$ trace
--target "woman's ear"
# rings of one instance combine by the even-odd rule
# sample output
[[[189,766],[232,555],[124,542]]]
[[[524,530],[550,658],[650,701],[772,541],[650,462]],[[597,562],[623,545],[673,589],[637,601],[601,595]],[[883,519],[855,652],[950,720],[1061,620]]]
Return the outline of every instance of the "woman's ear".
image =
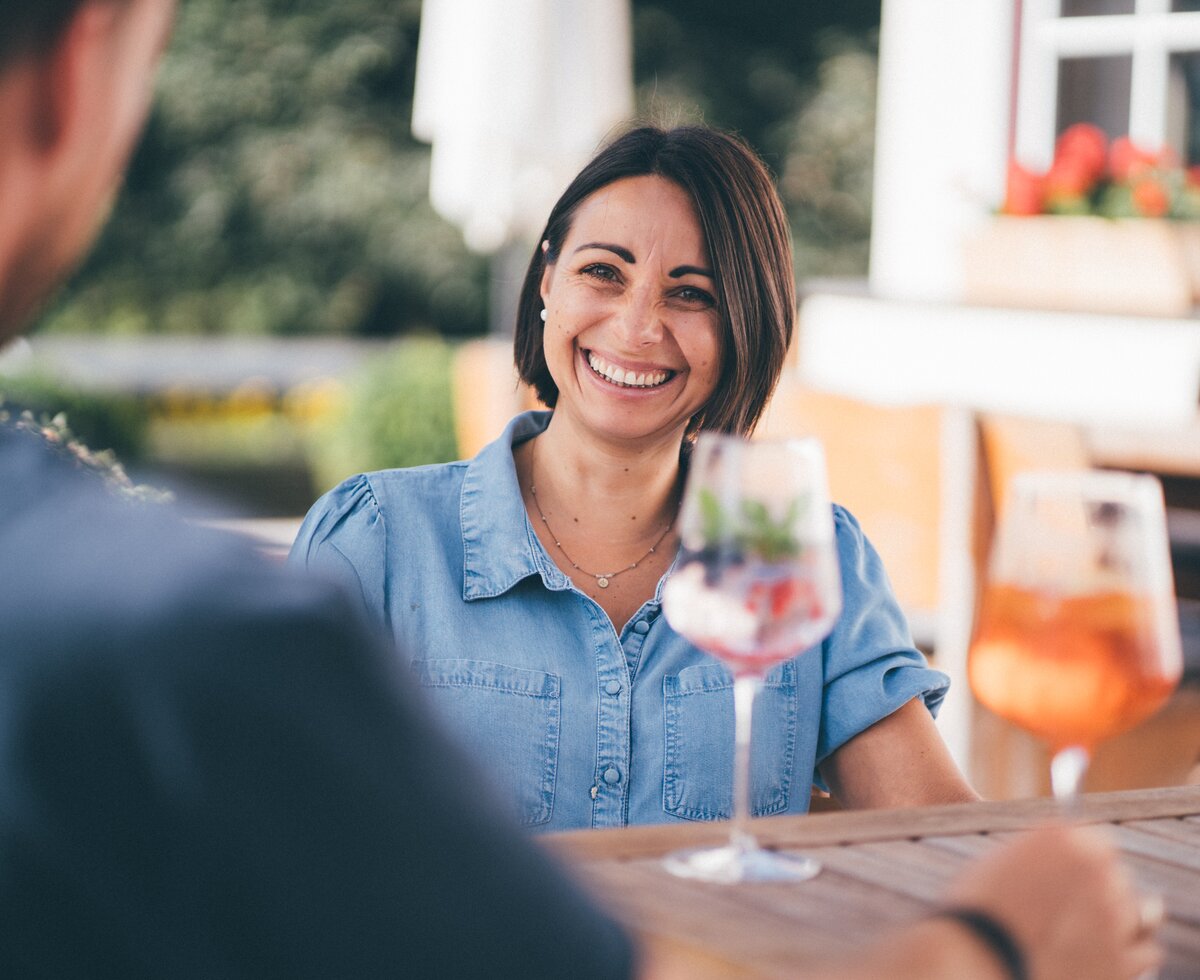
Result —
[[[543,258],[543,271],[540,283],[539,290],[544,306],[546,302],[549,294],[549,286],[554,267],[548,258],[549,250],[549,244],[548,240],[543,240],[541,247]]]

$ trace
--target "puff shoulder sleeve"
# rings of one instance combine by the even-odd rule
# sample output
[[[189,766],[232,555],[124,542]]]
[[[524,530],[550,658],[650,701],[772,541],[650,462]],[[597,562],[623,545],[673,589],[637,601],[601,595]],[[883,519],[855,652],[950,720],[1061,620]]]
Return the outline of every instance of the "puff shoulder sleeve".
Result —
[[[345,481],[318,499],[305,518],[294,542],[288,559],[290,563],[336,581],[352,598],[361,602],[371,620],[377,623],[386,622],[387,524],[368,474],[361,474]]]

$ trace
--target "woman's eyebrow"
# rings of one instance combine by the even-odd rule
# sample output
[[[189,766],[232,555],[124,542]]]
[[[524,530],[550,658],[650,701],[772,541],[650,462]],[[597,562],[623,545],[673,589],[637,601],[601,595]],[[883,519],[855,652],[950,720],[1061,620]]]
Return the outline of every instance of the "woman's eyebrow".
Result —
[[[636,258],[630,250],[617,244],[597,242],[583,243],[575,249],[575,253],[589,249],[598,249],[610,251],[629,264],[636,264]],[[709,269],[692,265],[681,265],[671,270],[668,274],[670,278],[680,278],[687,275],[693,274],[715,279],[713,272]]]
[[[687,265],[681,265],[671,270],[668,274],[670,278],[680,278],[687,275],[693,274],[707,277],[715,280],[715,276],[711,270],[697,266]]]
[[[636,260],[632,252],[628,249],[622,246],[609,243],[593,242],[583,244],[575,249],[574,253],[589,249],[598,249],[610,251],[629,264],[636,264]]]

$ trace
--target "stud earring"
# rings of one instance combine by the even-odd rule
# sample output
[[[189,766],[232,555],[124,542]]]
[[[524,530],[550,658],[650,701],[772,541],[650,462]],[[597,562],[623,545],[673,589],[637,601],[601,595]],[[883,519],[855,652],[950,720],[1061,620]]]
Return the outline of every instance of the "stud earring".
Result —
[[[546,309],[547,308],[543,308],[540,313],[540,318],[543,322],[547,322],[548,313]]]

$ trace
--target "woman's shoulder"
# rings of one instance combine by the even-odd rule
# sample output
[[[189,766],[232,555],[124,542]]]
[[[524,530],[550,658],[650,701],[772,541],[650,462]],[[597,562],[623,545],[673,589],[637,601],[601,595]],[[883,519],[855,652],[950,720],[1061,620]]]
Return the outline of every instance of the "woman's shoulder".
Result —
[[[379,511],[404,510],[423,502],[446,502],[460,489],[468,463],[464,461],[451,462],[364,472],[348,478],[325,494],[318,503],[329,509],[346,510],[368,509]]]
[[[835,534],[840,538],[849,537],[860,539],[864,537],[864,533],[858,520],[849,510],[840,504],[832,504]]]
[[[313,560],[314,555],[330,544],[343,553],[376,549],[386,536],[388,527],[410,529],[444,525],[457,513],[460,487],[466,464],[457,462],[360,473],[345,480],[321,496],[310,509],[299,530],[291,552],[293,560]]]

